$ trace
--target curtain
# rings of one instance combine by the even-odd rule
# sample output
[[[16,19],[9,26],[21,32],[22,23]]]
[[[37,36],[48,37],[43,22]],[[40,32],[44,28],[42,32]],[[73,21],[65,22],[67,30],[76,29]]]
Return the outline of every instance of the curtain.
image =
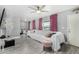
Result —
[[[33,20],[32,23],[32,29],[36,29],[35,22],[35,20]]]
[[[50,30],[53,31],[57,31],[57,14],[53,14],[55,15],[51,15],[50,18]]]
[[[37,29],[42,30],[42,18],[39,18],[39,28]]]

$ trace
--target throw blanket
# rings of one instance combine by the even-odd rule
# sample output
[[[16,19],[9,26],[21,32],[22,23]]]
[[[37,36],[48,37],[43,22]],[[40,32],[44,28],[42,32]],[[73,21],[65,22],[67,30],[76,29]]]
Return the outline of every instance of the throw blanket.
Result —
[[[53,51],[57,51],[61,48],[60,44],[65,42],[64,35],[63,33],[59,32],[55,33],[57,34],[52,35],[51,39],[52,43],[52,48],[55,50]]]

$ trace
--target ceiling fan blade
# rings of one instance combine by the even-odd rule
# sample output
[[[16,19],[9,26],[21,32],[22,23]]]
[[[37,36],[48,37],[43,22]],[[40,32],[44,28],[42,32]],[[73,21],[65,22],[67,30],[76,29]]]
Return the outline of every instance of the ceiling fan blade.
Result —
[[[76,8],[71,11],[75,12],[73,11],[78,11],[79,9],[79,8]]]
[[[49,12],[47,11],[43,11],[43,10],[40,12]]]
[[[45,8],[45,5],[42,5],[40,8],[41,10]]]
[[[36,5],[34,6],[38,9],[36,10],[42,10],[45,6],[46,5]]]
[[[34,7],[38,10],[40,10],[40,6],[38,5],[34,5]]]
[[[37,10],[38,9],[31,7],[27,7],[33,10]]]

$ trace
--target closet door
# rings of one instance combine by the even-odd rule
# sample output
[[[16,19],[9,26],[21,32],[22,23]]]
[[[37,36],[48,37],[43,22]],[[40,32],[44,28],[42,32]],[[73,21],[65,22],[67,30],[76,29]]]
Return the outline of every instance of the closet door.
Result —
[[[11,18],[7,18],[6,21],[6,36],[12,36],[13,30],[13,22]]]
[[[12,36],[19,36],[21,31],[20,24],[20,18],[16,17],[17,18],[13,18],[13,22],[11,23],[13,23],[13,27]]]
[[[73,15],[69,15],[68,18],[68,32],[69,38],[69,42],[71,45],[78,46],[79,48],[79,14],[75,14]]]

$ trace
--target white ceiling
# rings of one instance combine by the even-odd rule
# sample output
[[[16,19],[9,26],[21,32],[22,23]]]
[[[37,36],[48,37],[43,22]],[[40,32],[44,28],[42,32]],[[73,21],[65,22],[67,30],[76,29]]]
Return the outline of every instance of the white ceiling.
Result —
[[[50,10],[48,12],[44,12],[39,14],[35,13],[31,13],[32,10],[29,8],[28,7],[33,5],[4,5],[3,7],[7,8],[6,9],[7,15],[10,17],[21,17],[25,19],[26,18],[28,20],[30,20],[42,17],[48,16],[52,14],[61,12],[69,9],[77,7],[76,5],[48,5],[43,9],[46,10]]]

